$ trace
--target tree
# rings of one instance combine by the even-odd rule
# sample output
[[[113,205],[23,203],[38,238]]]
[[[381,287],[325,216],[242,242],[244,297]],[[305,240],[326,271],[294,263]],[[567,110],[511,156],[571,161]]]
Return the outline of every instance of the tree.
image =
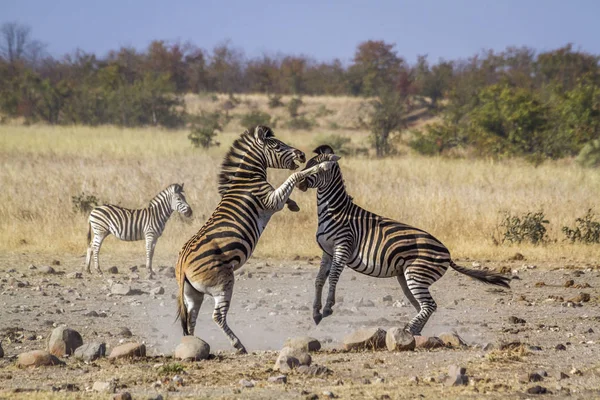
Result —
[[[36,62],[41,56],[45,46],[40,42],[31,38],[31,31],[30,27],[13,22],[9,22],[3,24],[0,28],[0,56],[12,64],[18,62]]]
[[[378,98],[372,101],[373,111],[370,124],[371,132],[371,141],[376,151],[377,157],[382,157],[390,154],[392,149],[389,142],[390,135],[395,131],[399,131],[404,125],[405,109],[405,104],[406,98],[397,91],[388,89],[380,92]]]
[[[453,65],[451,62],[441,61],[432,67],[429,66],[426,56],[419,56],[416,68],[416,80],[419,87],[419,92],[421,95],[429,98],[431,102],[431,107],[436,108],[439,100],[444,97],[445,93],[449,89],[453,74]]]
[[[372,96],[377,95],[380,91],[395,87],[402,66],[404,62],[402,58],[398,57],[394,50],[395,44],[388,44],[383,41],[374,41],[370,40],[359,44],[354,57],[354,64],[349,68],[349,72],[353,81],[352,84],[354,93],[366,96]]]

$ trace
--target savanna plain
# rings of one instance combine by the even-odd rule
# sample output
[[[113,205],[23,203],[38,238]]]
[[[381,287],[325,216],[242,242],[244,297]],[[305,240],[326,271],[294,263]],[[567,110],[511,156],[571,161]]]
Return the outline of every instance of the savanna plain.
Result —
[[[598,309],[600,278],[599,245],[570,244],[560,230],[599,205],[600,175],[597,170],[581,168],[569,160],[532,165],[520,160],[422,157],[400,147],[399,155],[381,160],[365,156],[344,156],[340,161],[347,187],[357,204],[379,214],[425,229],[446,244],[459,264],[472,268],[487,268],[512,275],[511,290],[488,287],[451,270],[431,288],[439,307],[422,334],[432,336],[451,331],[462,337],[468,346],[404,352],[343,350],[342,337],[361,327],[401,328],[415,313],[395,280],[376,280],[348,270],[342,274],[334,314],[315,327],[311,307],[320,252],[314,238],[317,220],[315,192],[294,192],[292,196],[302,210],[295,214],[286,209],[272,218],[252,258],[238,274],[228,323],[251,353],[237,356],[211,319],[212,301],[203,303],[196,334],[211,345],[211,358],[195,363],[173,359],[173,351],[182,338],[179,323],[175,321],[177,283],[171,274],[179,249],[203,224],[218,204],[217,174],[228,145],[244,130],[233,122],[217,137],[221,146],[203,150],[192,147],[184,130],[1,125],[0,130],[0,337],[5,356],[0,359],[0,398],[106,398],[110,395],[89,390],[98,381],[113,382],[117,392],[129,391],[134,398],[332,398],[525,398],[534,396],[600,398],[600,313]],[[171,183],[184,183],[187,199],[195,213],[190,219],[174,214],[156,247],[154,266],[160,272],[156,280],[145,279],[143,242],[121,242],[110,236],[101,249],[100,260],[104,275],[72,275],[82,271],[86,249],[87,215],[75,206],[73,196],[94,195],[99,201],[131,208],[143,208],[154,195]],[[109,349],[129,341],[146,343],[147,356],[125,361],[102,359],[88,363],[68,357],[61,366],[19,369],[15,362],[18,353],[45,348],[51,330],[62,324],[79,331],[85,342],[105,342]],[[328,373],[316,376],[290,371],[284,384],[267,380],[281,374],[272,368],[286,337],[311,336],[321,341],[322,349],[312,354],[313,363],[328,367]],[[545,212],[548,241],[542,245],[502,243],[500,226],[506,212]],[[366,146],[368,132],[344,126],[341,113],[358,105],[332,103],[345,100],[307,98],[308,108],[321,102],[336,112],[328,118],[340,117],[335,134],[349,137],[354,145]],[[278,137],[308,154],[330,130],[318,127],[309,132],[274,128]],[[449,386],[445,377],[451,364],[466,367],[467,385]],[[134,289],[127,297],[111,293],[111,284],[126,283]],[[282,182],[290,171],[270,171],[269,179],[275,184]],[[240,385],[242,379],[253,382],[253,388]],[[50,265],[55,273],[42,273]],[[105,272],[115,265],[118,273]],[[534,373],[542,380],[532,382]]]

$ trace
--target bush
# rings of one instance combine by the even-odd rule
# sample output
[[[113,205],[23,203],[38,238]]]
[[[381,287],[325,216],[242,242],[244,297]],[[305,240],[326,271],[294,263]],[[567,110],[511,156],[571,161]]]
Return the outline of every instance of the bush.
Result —
[[[243,127],[249,128],[254,127],[258,125],[264,125],[269,126],[273,128],[270,114],[257,110],[250,112],[246,114],[241,118],[240,122]]]
[[[576,159],[577,163],[585,167],[596,167],[600,166],[600,139],[596,139],[591,141],[585,145],[583,147],[578,155]]]
[[[304,116],[293,118],[287,122],[286,126],[288,129],[297,130],[310,130],[317,124],[312,120],[307,119]]]
[[[316,113],[316,117],[324,117],[330,115],[335,114],[335,111],[328,109],[325,104],[321,104],[318,108]]]
[[[298,97],[293,97],[288,104],[287,108],[290,115],[293,119],[298,117],[299,115],[299,109],[303,104],[302,100]]]
[[[272,95],[274,96],[269,95],[268,98],[268,107],[272,109],[284,106],[284,104],[281,100],[282,96],[280,95]]]
[[[192,118],[191,132],[188,137],[194,147],[202,147],[206,149],[212,146],[218,146],[221,144],[212,139],[217,135],[217,131],[222,131],[222,127],[221,120],[223,117],[220,112],[206,113],[201,111],[201,115]]]
[[[330,134],[330,135],[318,137],[315,144],[315,148],[321,145],[327,145],[331,146],[334,150],[336,154],[343,155],[351,155],[355,152],[351,145],[351,138],[336,134]]]
[[[499,225],[499,229],[504,229],[502,240],[502,243],[508,242],[520,244],[525,241],[535,245],[542,244],[548,241],[545,224],[546,226],[549,222],[546,218],[542,210],[538,212],[534,213],[529,212],[520,216],[506,213],[503,220]]]
[[[81,194],[72,197],[72,208],[75,213],[79,212],[84,214],[88,214],[91,210],[98,206],[100,203],[99,199],[95,195],[86,194],[85,192],[81,192]]]
[[[587,244],[600,243],[600,222],[594,219],[595,215],[593,214],[592,209],[589,209],[585,216],[576,219],[575,224],[575,228],[563,227],[562,230],[566,237],[566,239],[573,243],[577,242]]]

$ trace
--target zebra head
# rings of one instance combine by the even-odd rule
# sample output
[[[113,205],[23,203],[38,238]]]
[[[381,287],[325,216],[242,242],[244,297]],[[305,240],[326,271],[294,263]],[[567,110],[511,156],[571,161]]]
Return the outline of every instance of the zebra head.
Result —
[[[320,163],[331,161],[336,162],[334,168],[329,168],[308,176],[296,184],[296,187],[302,191],[306,191],[310,188],[318,188],[327,186],[336,175],[334,174],[339,173],[339,167],[337,166],[337,162],[341,157],[335,154],[331,146],[327,145],[322,145],[313,150],[317,155],[310,159],[305,166],[304,170],[308,169]]]
[[[275,137],[273,131],[268,127],[259,125],[253,129],[253,136],[255,141],[262,150],[266,161],[266,167],[268,168],[285,169],[294,170],[298,168],[298,163],[304,163],[306,160],[305,154],[301,151],[290,146]]]
[[[176,184],[171,185],[172,190],[171,201],[171,207],[173,211],[176,211],[189,218],[193,214],[192,209],[187,202],[185,197],[184,188],[184,183],[180,184],[182,185]]]

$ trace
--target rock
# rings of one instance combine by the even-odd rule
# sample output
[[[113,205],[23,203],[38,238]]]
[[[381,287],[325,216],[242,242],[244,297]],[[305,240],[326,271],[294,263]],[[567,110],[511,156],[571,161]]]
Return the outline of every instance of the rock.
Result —
[[[563,286],[567,288],[572,287],[574,284],[575,283],[574,280],[567,280],[564,284]]]
[[[543,394],[547,393],[547,389],[538,385],[528,388],[526,392],[529,394]]]
[[[522,324],[526,323],[526,320],[514,316],[510,316],[509,318],[509,322],[515,324]]]
[[[121,327],[119,331],[118,335],[125,338],[129,338],[133,336],[133,335],[130,329],[126,327]]]
[[[413,335],[401,328],[394,327],[387,331],[385,340],[388,351],[411,351],[415,349],[415,339]]]
[[[268,378],[268,382],[273,383],[283,384],[287,383],[287,377],[284,375],[279,375],[277,376],[273,376]]]
[[[319,351],[321,348],[321,343],[317,339],[307,336],[300,337],[288,338],[284,343],[284,347],[288,347],[304,351],[311,352]]]
[[[32,366],[36,367],[41,366],[50,366],[64,364],[55,356],[46,351],[38,350],[33,351],[27,352],[19,354],[17,361],[17,366],[22,367],[27,367]]]
[[[92,391],[99,392],[101,392],[114,393],[116,389],[116,385],[114,381],[105,382],[99,381],[95,381],[92,387]]]
[[[574,303],[578,303],[589,302],[591,298],[590,294],[589,293],[581,292],[580,294],[575,297],[567,301],[570,301]]]
[[[582,371],[578,370],[580,369],[574,368],[570,371],[571,376],[572,375],[576,375],[581,376],[583,375]]]
[[[276,361],[273,368],[275,371],[288,372],[297,367],[301,365],[298,359],[290,356],[280,355]]]
[[[53,274],[56,272],[54,268],[50,266],[46,265],[39,267],[39,271],[44,274]]]
[[[331,398],[335,398],[335,394],[333,392],[329,391],[324,391],[322,392],[323,396]]]
[[[563,351],[566,350],[566,346],[563,344],[559,344],[555,346],[555,350]]]
[[[206,342],[199,338],[194,336],[183,336],[181,342],[182,343],[178,345],[175,350],[174,356],[182,360],[192,360],[196,361],[208,359],[210,352],[210,346]]]
[[[250,388],[254,387],[256,382],[253,380],[251,380],[241,379],[239,382],[240,385],[245,388]]]
[[[420,336],[415,336],[415,348],[427,350],[446,347],[445,346],[444,342],[440,339],[436,337]]]
[[[513,256],[509,258],[509,260],[518,261],[525,260],[525,259],[524,255],[518,252],[513,255]]]
[[[535,372],[531,373],[525,373],[519,377],[519,381],[523,383],[535,382],[539,382],[543,380],[543,378],[539,373]]]
[[[112,294],[126,296],[124,295],[129,295],[133,292],[130,286],[125,284],[116,283],[111,286],[110,290]]]
[[[325,366],[313,364],[313,365],[308,366],[304,365],[301,365],[297,367],[297,372],[303,374],[313,376],[317,376],[326,375],[332,372],[329,368],[325,367]]]
[[[391,295],[387,295],[382,297],[382,302],[391,302],[393,301],[393,297]]]
[[[445,332],[440,334],[439,333],[438,337],[446,346],[455,347],[453,348],[466,347],[467,343],[457,334],[453,332]]]
[[[113,400],[132,400],[132,397],[130,393],[128,392],[120,392],[122,393],[118,393],[113,396]]]
[[[168,278],[175,278],[176,274],[175,268],[171,266],[172,267],[168,267],[163,271],[163,275]]]
[[[111,359],[121,358],[136,357],[134,356],[145,357],[146,355],[146,348],[144,344],[134,343],[127,343],[113,348],[108,358]]]
[[[292,369],[300,365],[311,365],[312,359],[309,353],[303,350],[289,347],[285,347],[281,350],[273,368],[275,370],[280,370],[283,372],[287,372]]]
[[[453,386],[468,385],[468,378],[466,375],[466,368],[455,365],[451,365],[448,370],[448,378],[445,382],[446,386]]]
[[[153,295],[161,295],[165,293],[165,291],[163,287],[161,286],[157,287],[156,287],[150,290],[150,294]]]
[[[117,274],[119,273],[118,268],[119,267],[113,266],[109,268],[108,268],[107,272],[111,274]]]
[[[1,340],[0,343],[0,358],[3,358],[4,356],[4,351],[1,344]]]
[[[567,374],[563,372],[560,372],[559,376],[559,380],[568,379],[571,377]]]
[[[51,264],[57,266],[61,265],[60,261],[58,260],[53,260]]]
[[[80,334],[76,331],[65,326],[60,326],[53,330],[48,340],[47,349],[52,355],[58,356],[71,355],[79,347],[83,345],[83,340]]]
[[[106,353],[106,343],[89,343],[81,346],[76,349],[73,356],[77,359],[80,359],[87,362],[90,362],[102,357],[105,357]]]
[[[360,329],[344,337],[343,341],[345,350],[350,350],[354,349],[359,350],[367,350],[380,349],[386,347],[386,331],[379,328],[367,328],[365,329]]]
[[[83,278],[83,274],[80,272],[73,272],[66,275],[66,277],[70,279],[81,279]]]

